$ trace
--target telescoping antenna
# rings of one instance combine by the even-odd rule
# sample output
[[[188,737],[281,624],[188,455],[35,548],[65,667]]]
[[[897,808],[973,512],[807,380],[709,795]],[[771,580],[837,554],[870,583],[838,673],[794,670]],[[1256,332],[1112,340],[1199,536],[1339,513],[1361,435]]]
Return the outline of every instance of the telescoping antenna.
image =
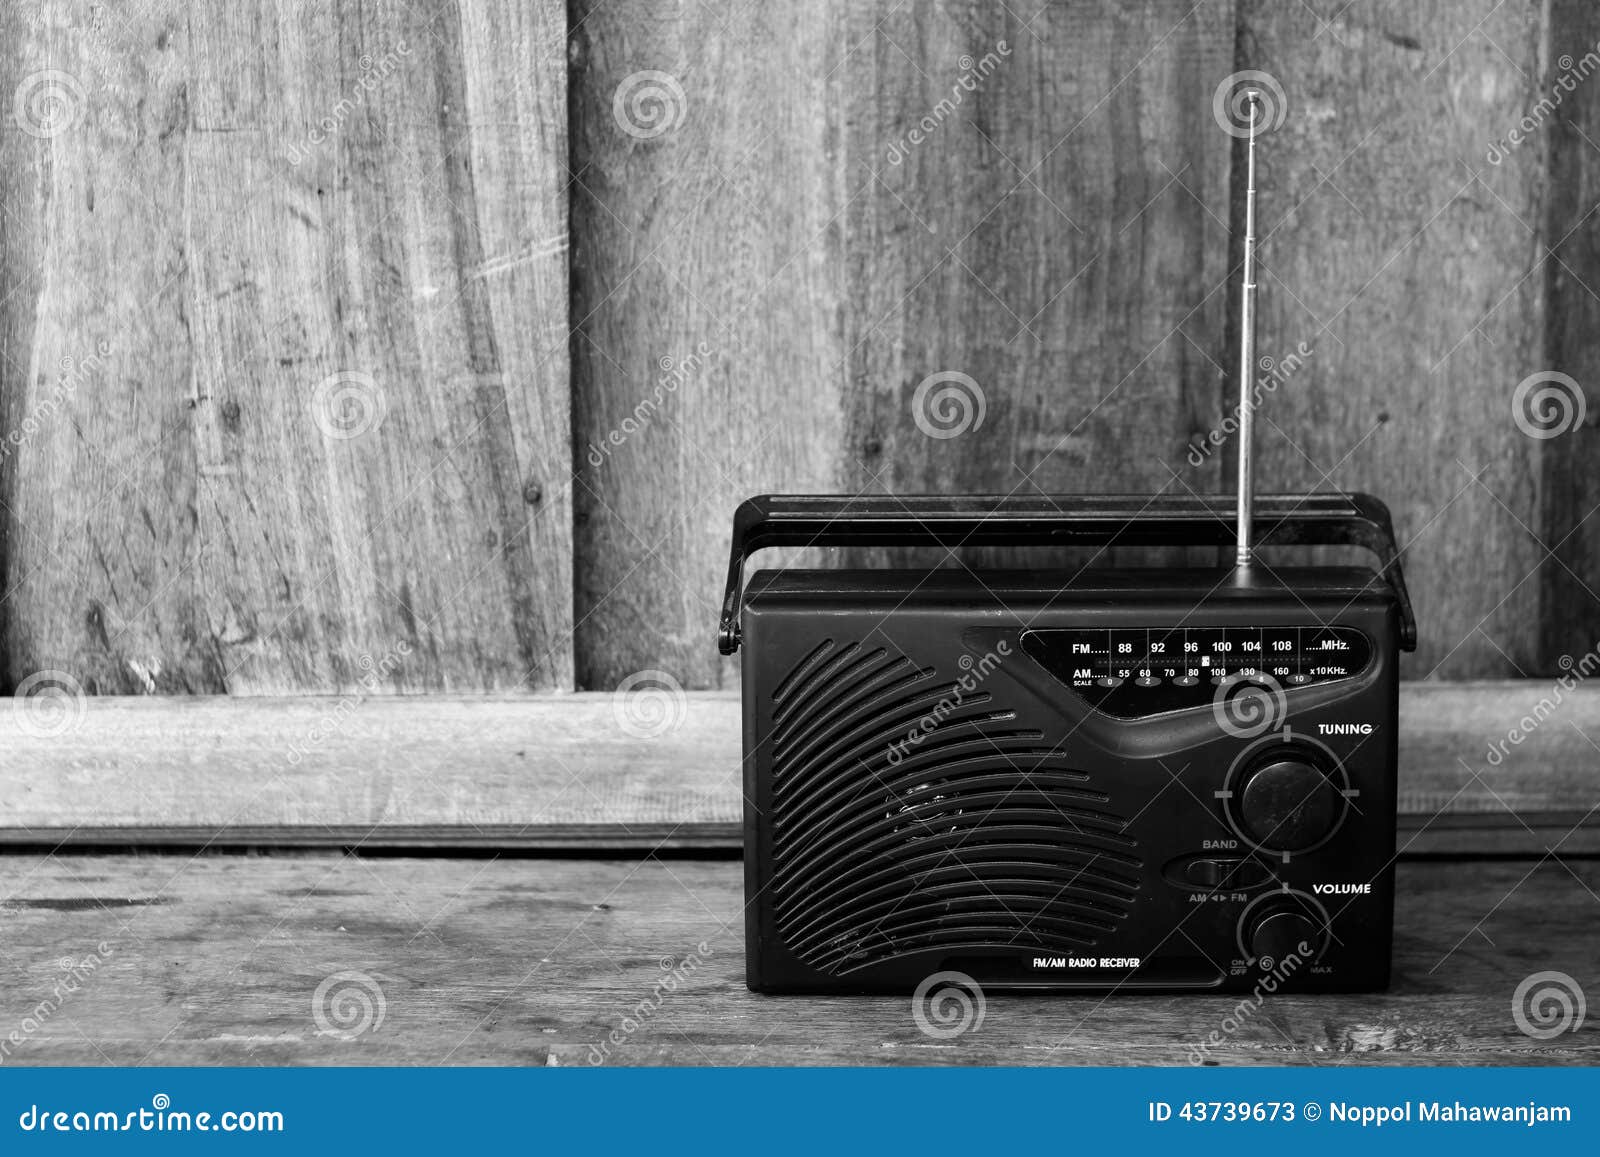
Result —
[[[1259,91],[1249,90],[1245,96],[1249,117],[1243,275],[1240,317],[1238,470],[1237,485],[1236,566],[1248,568],[1253,562],[1253,511],[1254,489],[1253,466],[1253,378],[1255,366],[1255,214],[1256,200],[1255,137],[1258,112],[1261,104]]]

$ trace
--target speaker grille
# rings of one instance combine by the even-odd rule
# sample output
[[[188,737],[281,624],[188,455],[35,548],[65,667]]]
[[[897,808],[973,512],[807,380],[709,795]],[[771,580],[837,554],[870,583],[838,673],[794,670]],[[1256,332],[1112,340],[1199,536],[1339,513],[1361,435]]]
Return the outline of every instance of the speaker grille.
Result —
[[[770,735],[772,876],[769,886],[779,936],[794,956],[825,974],[839,975],[917,952],[1008,948],[1060,954],[1093,946],[1127,916],[1138,892],[1141,864],[1123,818],[1107,808],[1108,798],[1011,711],[970,680],[967,688],[888,650],[829,639],[796,665],[773,693]]]

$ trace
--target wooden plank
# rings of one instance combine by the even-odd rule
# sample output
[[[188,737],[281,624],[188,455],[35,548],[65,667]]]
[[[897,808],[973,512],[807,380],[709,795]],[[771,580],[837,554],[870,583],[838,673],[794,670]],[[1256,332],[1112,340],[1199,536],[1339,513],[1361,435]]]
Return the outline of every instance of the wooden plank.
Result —
[[[76,727],[59,736],[12,729],[27,716],[0,711],[0,748],[9,751],[0,775],[6,827],[35,831],[54,826],[105,828],[255,827],[368,829],[376,825],[458,826],[468,840],[478,828],[537,829],[607,824],[665,832],[680,824],[736,823],[740,814],[738,702],[732,696],[695,693],[673,707],[675,713],[624,731],[631,707],[607,694],[514,698],[231,699],[226,697],[85,699]]]
[[[1261,148],[1260,353],[1283,362],[1303,341],[1312,351],[1266,402],[1257,470],[1276,485],[1369,490],[1388,500],[1407,551],[1407,570],[1421,626],[1421,649],[1405,666],[1412,676],[1507,677],[1536,673],[1542,549],[1529,530],[1538,526],[1539,445],[1512,421],[1511,395],[1518,381],[1543,367],[1539,208],[1547,187],[1543,146],[1530,143],[1491,165],[1486,150],[1521,119],[1542,67],[1545,6],[1482,0],[1378,0],[1362,5],[1241,2],[1240,66],[1268,73],[1287,99],[1287,116]]]
[[[23,701],[0,715],[0,843],[33,845],[356,846],[369,850],[433,846],[464,848],[738,848],[742,810],[739,702],[729,693],[696,692],[653,701],[660,713],[647,713],[638,699],[593,693],[554,697],[284,699],[85,699],[41,715]],[[1600,852],[1600,791],[1594,774],[1600,751],[1600,690],[1532,682],[1483,685],[1407,684],[1401,698],[1401,847],[1409,854]]]
[[[20,18],[0,63],[6,92],[50,76],[77,118],[32,136],[7,121],[2,196],[7,215],[4,393],[7,419],[49,410],[36,435],[14,450],[7,476],[7,662],[13,683],[40,672],[98,693],[404,691],[571,687],[571,577],[565,175],[565,8],[552,0],[421,10],[159,2],[103,10],[49,2],[42,20]],[[56,366],[72,357],[85,381],[67,389]]]
[[[1546,243],[1538,273],[1547,297],[1544,325],[1545,360],[1529,367],[1529,373],[1548,370],[1567,377],[1543,383],[1554,390],[1552,417],[1531,427],[1542,434],[1540,472],[1542,507],[1538,533],[1555,558],[1542,569],[1541,664],[1548,670],[1564,655],[1575,658],[1600,643],[1600,603],[1595,576],[1600,572],[1600,530],[1590,517],[1600,505],[1600,485],[1593,471],[1600,423],[1600,310],[1600,228],[1594,211],[1600,199],[1600,99],[1592,80],[1600,65],[1595,46],[1600,43],[1600,10],[1583,0],[1552,0],[1546,71],[1537,78],[1539,98],[1528,111],[1529,127],[1516,123],[1520,144],[1507,138],[1502,147],[1524,150],[1548,149],[1547,209],[1541,224]]]
[[[6,162],[0,184],[7,238],[4,309],[5,355],[0,364],[7,434],[33,432],[10,443],[5,472],[5,682],[13,685],[42,670],[59,670],[93,691],[136,693],[149,681],[163,691],[221,692],[225,672],[188,580],[201,543],[195,522],[199,482],[188,423],[196,374],[187,318],[184,143],[187,54],[180,23],[155,5],[132,6],[115,22],[88,23],[88,9],[58,2],[28,12],[14,5],[0,58],[0,89],[17,94],[26,113],[3,122]]]
[[[717,615],[733,508],[752,492],[829,488],[842,439],[839,312],[845,307],[836,266],[845,230],[832,108],[844,79],[837,66],[840,4],[680,4],[672,0],[580,0],[574,6],[572,231],[578,259],[573,283],[578,653],[578,685],[605,690],[640,670],[666,669],[687,687],[719,686],[735,669],[707,646]]]
[[[1133,7],[1107,0],[1070,6],[843,4],[780,8],[612,0],[579,5],[574,23],[574,231],[582,258],[575,283],[575,389],[582,475],[578,496],[579,685],[604,689],[640,669],[664,668],[689,686],[725,686],[737,668],[704,650],[735,504],[758,490],[1141,489],[1174,485],[1168,465],[1200,489],[1217,489],[1218,467],[1186,465],[1187,441],[1218,407],[1225,273],[1229,139],[1210,118],[1209,94],[1232,58],[1233,0],[1161,0]],[[704,340],[711,352],[688,373],[662,371],[663,358],[683,363]],[[629,133],[629,97],[648,98]],[[949,438],[965,401],[969,430]]]
[[[1236,22],[1233,2],[1096,2],[1069,5],[865,6],[849,21],[845,136],[850,187],[863,186],[851,208],[846,329],[849,428],[843,451],[846,489],[908,493],[1211,493],[1224,489],[1220,457],[1189,462],[1189,443],[1219,420],[1229,358],[1225,346],[1230,138],[1212,117],[1211,92],[1231,67]],[[1014,552],[972,552],[974,559],[1018,561]]]
[[[1184,1064],[1213,1031],[1225,1036],[1209,1059],[1237,1064],[1593,1064],[1600,1060],[1600,1026],[1592,1016],[1575,1030],[1541,1042],[1521,1033],[1512,1018],[1513,992],[1532,973],[1559,969],[1592,991],[1600,934],[1594,906],[1600,868],[1596,863],[1408,863],[1398,873],[1394,984],[1388,993],[1327,997],[1267,996],[1260,1009],[1240,1017],[1237,996],[1111,998],[987,994],[981,1027],[940,1041],[919,1032],[907,997],[786,999],[753,995],[743,985],[741,866],[698,861],[361,859],[356,857],[8,857],[0,858],[0,906],[8,927],[0,983],[12,1023],[31,1017],[70,965],[95,957],[79,985],[8,1050],[7,1063],[628,1064]]]

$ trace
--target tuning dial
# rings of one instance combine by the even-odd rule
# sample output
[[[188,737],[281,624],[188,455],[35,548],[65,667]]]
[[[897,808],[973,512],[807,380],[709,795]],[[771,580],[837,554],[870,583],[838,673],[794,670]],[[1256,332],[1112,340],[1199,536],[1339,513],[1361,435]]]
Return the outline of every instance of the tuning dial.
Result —
[[[1295,894],[1283,893],[1271,897],[1259,907],[1247,914],[1244,930],[1243,943],[1252,959],[1279,961],[1296,958],[1308,963],[1316,959],[1323,947],[1325,927],[1309,905],[1298,900]]]
[[[1338,786],[1324,771],[1317,760],[1306,753],[1292,748],[1271,753],[1245,772],[1235,793],[1237,814],[1243,832],[1260,847],[1281,852],[1300,852],[1320,844],[1337,828],[1343,817],[1346,802]]]

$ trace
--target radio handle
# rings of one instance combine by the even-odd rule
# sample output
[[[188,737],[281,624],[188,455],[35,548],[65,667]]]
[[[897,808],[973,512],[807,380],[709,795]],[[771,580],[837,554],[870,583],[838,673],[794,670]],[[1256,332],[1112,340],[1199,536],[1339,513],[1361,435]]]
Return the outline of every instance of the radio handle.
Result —
[[[1060,496],[809,496],[763,495],[745,500],[735,513],[729,569],[719,630],[719,651],[728,656],[739,650],[744,561],[759,550],[782,546],[800,547],[1149,545],[1237,547],[1235,497]],[[1416,649],[1417,630],[1389,512],[1381,500],[1362,493],[1257,495],[1251,517],[1258,545],[1354,545],[1372,552],[1398,600],[1401,649]]]

